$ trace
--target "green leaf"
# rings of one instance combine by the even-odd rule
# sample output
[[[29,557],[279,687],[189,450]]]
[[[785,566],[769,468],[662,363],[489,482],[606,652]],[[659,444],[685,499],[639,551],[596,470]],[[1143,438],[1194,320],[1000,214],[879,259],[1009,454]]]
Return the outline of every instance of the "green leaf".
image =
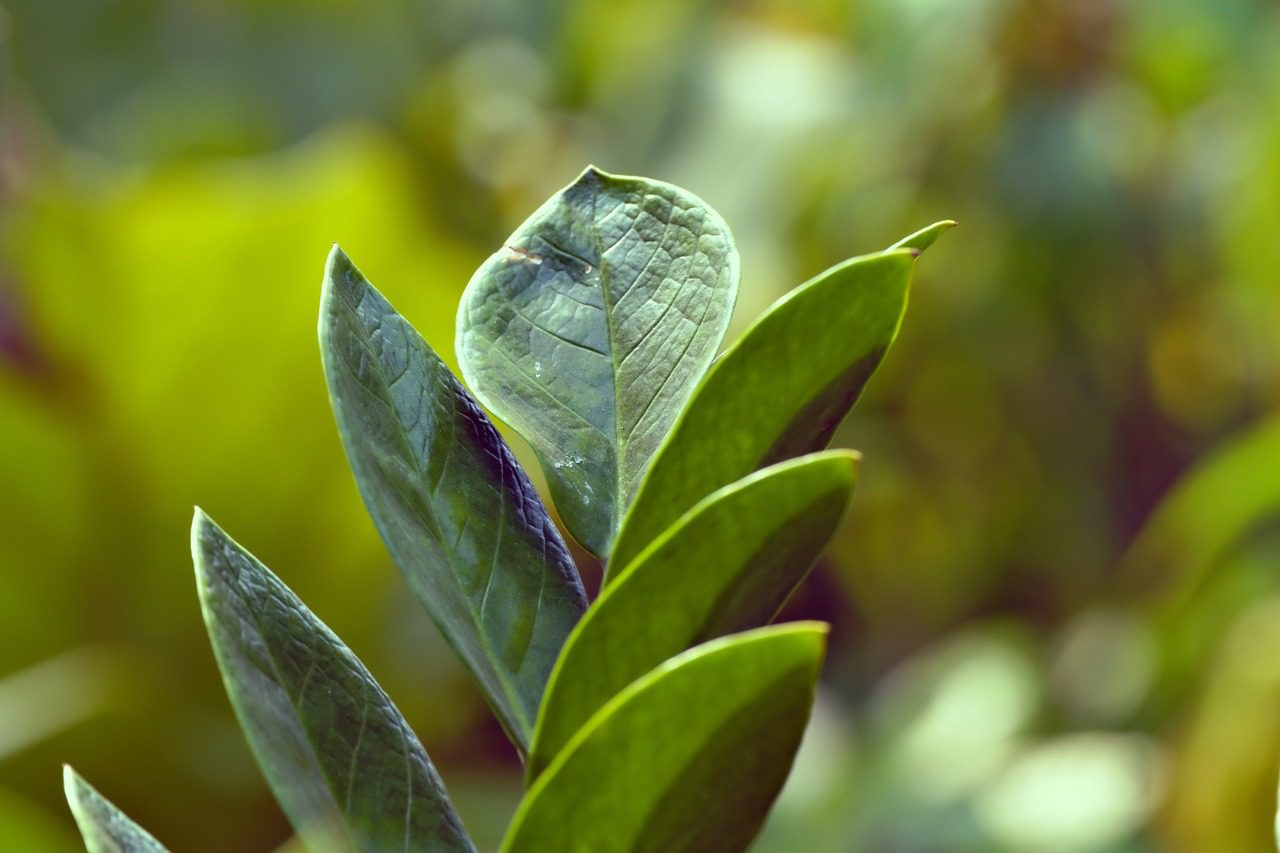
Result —
[[[1153,511],[1121,562],[1120,576],[1135,587],[1158,588],[1159,607],[1169,613],[1195,605],[1195,594],[1205,579],[1230,549],[1280,513],[1280,416],[1272,416],[1259,421],[1224,441],[1180,478]]]
[[[364,278],[336,245],[327,264],[320,318],[321,349],[335,417],[364,502],[392,556],[432,618],[475,677],[512,740],[525,752],[547,678],[565,639],[588,605],[568,550],[532,484],[489,419],[422,338]]]
[[[956,225],[955,220],[941,220],[903,238],[891,246],[889,250],[904,249],[914,249],[918,252],[922,252],[931,246],[943,233]]]
[[[166,853],[166,848],[91,786],[68,765],[64,765],[64,787],[67,800],[89,853]]]
[[[817,622],[768,627],[711,641],[667,661],[625,689],[591,718],[528,791],[512,822],[502,849],[511,853],[530,851],[662,851],[741,851],[752,841],[786,778],[808,719],[825,643],[826,626]]]
[[[677,522],[616,578],[574,630],[550,679],[539,716],[528,761],[528,778],[535,778],[591,716],[621,690],[669,657],[708,639],[762,625],[773,619],[786,599],[805,576],[837,526],[847,506],[854,484],[858,455],[850,451],[831,451],[777,464],[713,493]]]
[[[274,794],[300,836],[314,849],[424,849],[446,851],[474,851],[431,761],[404,719],[358,659],[278,578],[197,509],[192,530],[192,549],[204,619],[232,706]]]
[[[908,288],[917,248],[893,250],[851,259],[833,267],[789,293],[762,315],[710,370],[656,456],[623,523],[607,567],[606,582],[703,496],[765,465],[825,447],[894,340],[906,306]]]
[[[590,167],[576,181],[539,208],[473,276],[459,306],[457,348],[461,372],[482,403],[529,441],[544,467],[555,502],[570,532],[588,549],[602,557],[650,459],[714,357],[729,322],[738,289],[738,256],[727,225],[702,200],[664,182],[610,175]]]

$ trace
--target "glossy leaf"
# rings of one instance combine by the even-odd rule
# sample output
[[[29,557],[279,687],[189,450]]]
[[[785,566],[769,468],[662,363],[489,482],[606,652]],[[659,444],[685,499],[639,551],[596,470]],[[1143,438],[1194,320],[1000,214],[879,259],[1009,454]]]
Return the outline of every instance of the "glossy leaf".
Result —
[[[363,499],[391,554],[426,609],[477,680],[504,727],[523,753],[546,682],[564,641],[587,605],[571,556],[533,486],[486,415],[427,344],[335,246],[327,265],[320,319],[321,349],[336,421]]]
[[[943,220],[925,227],[899,240],[890,247],[889,251],[900,249],[914,249],[918,252],[922,252],[931,246],[945,232],[956,225],[955,220]]]
[[[88,853],[166,853],[166,848],[91,786],[68,765],[64,765],[64,787],[67,800],[84,841]]]
[[[635,560],[600,597],[570,637],[549,682],[540,712],[527,767],[529,779],[535,778],[591,716],[621,690],[669,657],[708,639],[767,624],[806,575],[843,516],[853,488],[858,456],[850,451],[830,451],[774,465],[712,494],[701,502]]]
[[[538,209],[474,275],[459,306],[457,348],[463,376],[481,401],[528,440],[540,458],[558,508],[571,533],[588,549],[603,556],[650,460],[712,360],[727,328],[738,288],[738,256],[727,226],[713,210],[692,194],[663,182],[610,175],[590,167],[574,182]]]
[[[914,256],[920,251],[914,247],[855,258],[836,265],[788,294],[766,311],[712,367],[655,458],[624,521],[610,558],[607,580],[703,496],[767,464],[825,447],[895,338],[905,309]]]
[[[283,810],[308,846],[319,849],[470,851],[474,849],[428,756],[396,708],[357,658],[278,578],[197,509],[192,531],[192,549],[204,618],[230,700],[260,766]]]
[[[785,780],[808,719],[824,647],[826,626],[819,623],[797,623],[763,628],[707,642],[664,663],[629,686],[592,717],[528,791],[513,820],[502,849],[511,853],[553,851],[651,851],[665,853],[744,850],[756,834]]]

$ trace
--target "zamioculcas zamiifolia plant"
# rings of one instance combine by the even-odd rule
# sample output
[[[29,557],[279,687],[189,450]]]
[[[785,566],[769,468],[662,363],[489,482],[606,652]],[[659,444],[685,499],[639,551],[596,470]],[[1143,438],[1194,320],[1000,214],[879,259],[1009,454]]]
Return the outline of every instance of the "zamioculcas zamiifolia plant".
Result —
[[[832,536],[851,497],[859,455],[824,448],[894,339],[903,314],[915,258],[953,223],[941,221],[882,251],[841,262],[782,298],[716,360],[736,300],[739,254],[724,221],[695,195],[660,181],[610,175],[591,168],[537,211],[482,265],[464,292],[457,320],[457,356],[470,391],[336,246],[325,269],[319,327],[322,358],[336,422],[367,509],[406,581],[473,676],[525,763],[527,790],[502,843],[504,851],[737,851],[751,843],[787,776],[808,719],[824,650],[825,624],[769,625]],[[271,789],[305,845],[313,849],[468,851],[474,848],[427,753],[389,698],[351,651],[270,571],[198,509],[191,534],[197,586],[211,642],[234,710]],[[67,768],[67,795],[89,850],[156,851],[162,846]],[[543,501],[476,399],[530,442],[569,534],[606,563],[601,594],[589,603],[568,550]]]

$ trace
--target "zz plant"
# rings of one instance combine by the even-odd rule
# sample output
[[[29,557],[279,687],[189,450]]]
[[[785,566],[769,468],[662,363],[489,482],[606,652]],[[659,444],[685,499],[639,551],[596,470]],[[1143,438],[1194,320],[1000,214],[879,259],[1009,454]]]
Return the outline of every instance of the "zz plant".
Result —
[[[734,306],[739,276],[738,254],[724,221],[699,198],[670,184],[589,170],[539,209],[481,266],[465,290],[457,317],[456,355],[469,390],[336,246],[325,268],[319,326],[322,358],[336,421],[367,510],[407,582],[477,682],[525,764],[527,789],[503,841],[503,851],[743,850],[755,836],[788,773],[807,721],[824,651],[826,625],[806,622],[769,626],[834,532],[851,497],[859,456],[850,450],[823,450],[897,334],[916,257],[953,223],[937,223],[884,250],[840,263],[780,299],[716,360]],[[269,785],[304,843],[312,849],[470,851],[474,848],[431,760],[390,699],[351,651],[266,567],[197,509],[191,545],[204,618],[232,705]],[[157,842],[67,768],[67,795],[89,850],[162,851]],[[589,602],[568,549],[540,497],[476,399],[530,442],[568,532],[606,565],[600,596]]]

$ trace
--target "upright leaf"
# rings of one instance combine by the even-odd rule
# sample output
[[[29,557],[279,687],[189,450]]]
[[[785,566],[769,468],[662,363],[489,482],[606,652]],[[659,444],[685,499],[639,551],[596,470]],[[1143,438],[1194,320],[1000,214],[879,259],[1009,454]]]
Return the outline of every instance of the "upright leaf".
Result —
[[[660,449],[629,510],[610,556],[608,577],[630,562],[644,547],[705,495],[767,464],[825,447],[895,338],[905,309],[913,261],[919,250],[912,247],[855,258],[835,266],[786,295],[757,320],[712,367]]]
[[[932,224],[899,240],[891,246],[889,250],[902,249],[914,249],[920,253],[928,248],[944,233],[957,223],[952,220],[944,220]]]
[[[192,547],[203,614],[226,688],[241,725],[276,798],[301,837],[314,849],[472,851],[473,847],[428,756],[396,708],[357,658],[279,579],[197,509],[192,531]]]
[[[477,680],[504,727],[522,752],[526,749],[545,682],[564,641],[587,605],[571,556],[538,495],[491,422],[427,344],[335,246],[327,265],[320,319],[321,349],[335,417],[364,502],[391,554],[426,609]]]
[[[518,809],[501,848],[508,853],[552,851],[649,851],[667,853],[744,850],[758,831],[788,772],[808,719],[824,646],[826,626],[818,623],[797,623],[758,629],[709,642],[669,660],[628,687],[591,718],[530,789]]]
[[[529,779],[535,778],[591,716],[621,690],[665,660],[702,641],[768,623],[808,571],[841,520],[853,488],[858,456],[850,451],[831,451],[772,466],[708,496],[648,548],[608,587],[572,633],[547,686],[527,765]]]
[[[91,786],[68,765],[64,765],[64,786],[66,797],[87,849],[88,853],[167,853],[166,848]]]
[[[528,440],[543,463],[557,507],[573,535],[596,555],[603,555],[649,461],[713,358],[727,328],[738,287],[738,256],[727,226],[704,202],[682,189],[652,180],[610,175],[590,167],[577,180],[538,209],[474,275],[459,306],[457,350],[462,373],[481,401]]]

